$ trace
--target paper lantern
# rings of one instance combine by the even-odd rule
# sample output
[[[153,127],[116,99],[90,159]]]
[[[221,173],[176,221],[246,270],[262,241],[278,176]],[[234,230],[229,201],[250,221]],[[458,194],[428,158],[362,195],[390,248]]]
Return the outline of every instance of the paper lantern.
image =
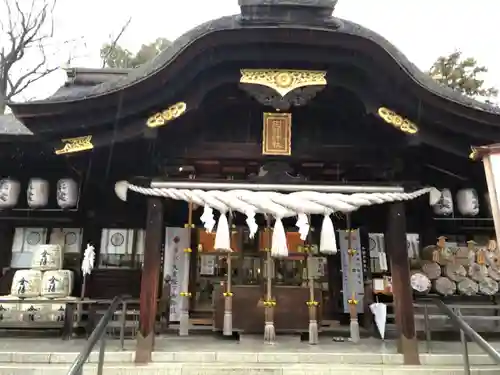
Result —
[[[78,187],[77,182],[71,179],[66,178],[58,181],[57,184],[57,202],[58,206],[64,209],[73,208],[77,206],[78,200]]]
[[[42,275],[41,271],[35,270],[18,270],[14,275],[11,290],[11,295],[22,298],[30,298],[39,297],[41,290],[41,285]]]
[[[28,188],[27,193],[28,206],[32,208],[40,208],[46,206],[48,202],[49,196],[49,185],[47,181],[42,179],[34,178],[30,180]]]
[[[32,263],[31,268],[37,270],[58,270],[62,268],[62,263],[63,259],[62,248],[60,245],[47,244],[45,245],[39,245],[35,248],[33,252]]]
[[[2,179],[0,182],[0,208],[8,208],[13,207],[17,204],[20,192],[20,184],[18,181],[11,179]]]
[[[456,196],[457,200],[457,207],[460,213],[464,216],[477,216],[479,213],[479,201],[477,193],[475,189],[463,189],[459,190]]]
[[[451,191],[448,189],[443,189],[441,192],[441,196],[437,204],[433,206],[434,213],[437,215],[448,216],[453,214],[453,199]]]
[[[69,270],[51,270],[43,273],[42,281],[41,296],[49,298],[63,298],[68,296],[71,294],[73,287],[73,272]]]

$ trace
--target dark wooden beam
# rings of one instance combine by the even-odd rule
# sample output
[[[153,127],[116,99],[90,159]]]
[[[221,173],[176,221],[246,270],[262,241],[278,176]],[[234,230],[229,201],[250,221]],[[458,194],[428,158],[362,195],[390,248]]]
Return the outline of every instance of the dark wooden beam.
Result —
[[[410,270],[407,247],[406,236],[406,219],[404,202],[397,202],[389,205],[389,212],[387,225],[386,242],[387,252],[390,258],[391,264],[391,272],[393,285],[394,305],[396,322],[400,343],[400,348],[404,358],[404,365],[420,365],[418,347],[418,342],[416,336],[412,292],[410,282]]]
[[[135,359],[135,363],[150,363],[152,352],[154,347],[155,327],[157,307],[157,301],[161,260],[161,253],[163,233],[164,226],[163,221],[163,202],[161,198],[155,197],[150,197],[147,201],[148,207],[146,229],[146,235],[144,255],[144,262],[141,283],[140,306],[139,331],[137,335],[137,343]]]

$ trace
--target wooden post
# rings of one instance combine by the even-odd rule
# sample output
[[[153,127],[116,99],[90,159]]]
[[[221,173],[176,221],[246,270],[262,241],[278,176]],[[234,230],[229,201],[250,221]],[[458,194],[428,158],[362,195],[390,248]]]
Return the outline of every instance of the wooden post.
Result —
[[[155,326],[157,309],[157,299],[159,286],[159,282],[161,258],[162,240],[164,227],[163,220],[163,203],[161,198],[155,197],[150,197],[147,199],[148,209],[147,213],[146,234],[144,256],[144,260],[141,283],[140,306],[139,331],[137,335],[137,345],[136,349],[135,362],[144,364],[150,362],[152,353],[154,346]]]
[[[385,243],[387,251],[391,261],[392,280],[393,284],[394,310],[399,338],[405,365],[419,365],[418,342],[416,336],[414,314],[412,290],[410,283],[410,270],[406,238],[406,219],[403,201],[389,204],[388,226]]]

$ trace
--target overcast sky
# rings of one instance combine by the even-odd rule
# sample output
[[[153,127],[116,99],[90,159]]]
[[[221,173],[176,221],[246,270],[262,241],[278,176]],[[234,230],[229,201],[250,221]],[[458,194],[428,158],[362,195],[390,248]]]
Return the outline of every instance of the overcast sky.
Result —
[[[339,17],[354,21],[379,33],[399,48],[422,70],[426,70],[439,55],[447,54],[458,48],[491,69],[486,78],[488,84],[500,88],[500,47],[498,43],[500,6],[500,0],[340,0],[335,13]],[[209,20],[239,12],[238,0],[182,0],[178,1],[144,0],[137,1],[109,0],[58,0],[55,17],[56,36],[59,41],[74,39],[81,41],[72,47],[75,58],[71,66],[86,67],[99,67],[99,50],[101,45],[110,39],[110,35],[116,34],[128,18],[132,16],[132,21],[119,43],[135,52],[142,44],[161,36],[172,40],[201,23]],[[29,98],[40,98],[50,95],[64,82],[65,76],[62,72],[57,72],[33,87],[22,97]],[[57,59],[63,66],[67,50]]]

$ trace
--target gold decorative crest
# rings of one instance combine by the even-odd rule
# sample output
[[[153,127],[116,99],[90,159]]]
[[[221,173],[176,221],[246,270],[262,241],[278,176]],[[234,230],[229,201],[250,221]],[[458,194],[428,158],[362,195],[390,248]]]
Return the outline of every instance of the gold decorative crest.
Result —
[[[91,141],[92,139],[92,135],[85,136],[73,138],[63,139],[60,142],[64,143],[64,147],[60,149],[55,149],[55,154],[58,155],[66,154],[84,151],[93,149],[94,147]]]
[[[182,102],[178,102],[165,110],[157,113],[148,118],[147,123],[147,127],[154,128],[166,125],[167,123],[176,119],[182,115],[186,112],[187,107],[186,103]]]
[[[405,133],[411,134],[415,134],[419,131],[418,126],[409,120],[399,115],[393,111],[384,107],[378,108],[378,115],[387,123],[393,126],[399,130]]]
[[[297,88],[308,86],[323,86],[327,85],[326,72],[322,71],[296,70],[276,70],[254,69],[242,69],[241,74],[240,83],[266,86],[274,90],[283,97]]]
[[[281,155],[286,156],[291,155],[291,113],[264,113],[263,136],[263,142],[262,155]]]

